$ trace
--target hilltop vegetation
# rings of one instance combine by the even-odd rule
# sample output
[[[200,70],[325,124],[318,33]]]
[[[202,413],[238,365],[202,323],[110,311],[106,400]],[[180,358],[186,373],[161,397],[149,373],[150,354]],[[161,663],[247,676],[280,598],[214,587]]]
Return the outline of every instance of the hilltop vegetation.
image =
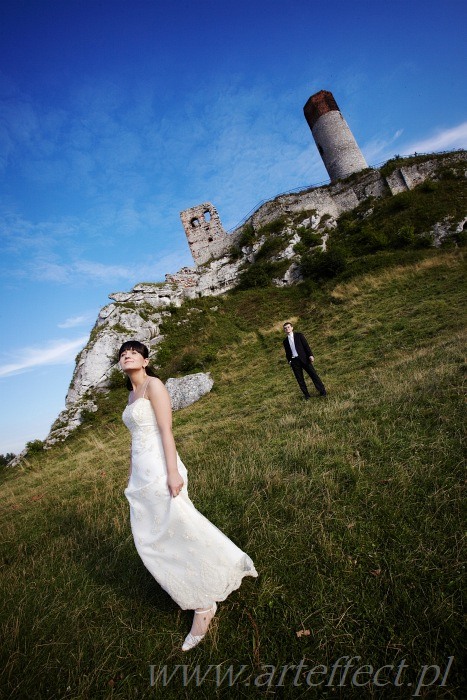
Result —
[[[400,250],[415,250],[441,244],[446,247],[466,245],[466,229],[457,230],[467,213],[467,192],[465,174],[466,162],[430,156],[429,161],[439,162],[431,177],[414,189],[392,196],[388,187],[386,196],[365,198],[359,206],[344,213],[334,223],[327,213],[316,222],[316,210],[298,212],[281,216],[255,231],[251,223],[246,224],[232,252],[233,258],[239,257],[242,247],[264,241],[256,252],[252,264],[245,260],[240,276],[239,288],[244,289],[270,285],[273,279],[280,279],[290,265],[290,256],[284,259],[281,255],[294,236],[300,239],[293,247],[297,263],[305,280],[321,281],[344,274],[349,277],[361,272],[386,266],[396,259],[390,253]],[[396,167],[429,160],[425,155],[390,161],[380,170],[387,175]],[[326,250],[322,251],[323,242]]]
[[[432,664],[445,668],[450,656],[455,657],[444,687],[434,682],[423,697],[459,698],[463,687],[461,582],[463,577],[461,520],[463,408],[461,390],[464,330],[461,314],[465,266],[460,248],[437,250],[409,246],[405,249],[386,249],[357,258],[345,253],[346,267],[324,281],[313,279],[294,288],[261,287],[187,302],[167,318],[158,358],[163,378],[200,369],[211,371],[216,384],[208,396],[173,416],[177,447],[189,470],[191,497],[199,509],[253,557],[260,576],[243,584],[219,609],[208,638],[187,657],[178,650],[191,622],[189,613],[181,612],[145,570],[133,546],[123,492],[128,466],[129,437],[120,419],[127,393],[118,383],[99,399],[99,409],[62,445],[31,457],[23,467],[3,474],[2,594],[9,603],[1,612],[3,686],[6,698],[38,698],[254,697],[275,692],[282,697],[336,698],[411,697],[421,667]],[[390,679],[385,687],[349,685],[307,688],[306,667],[328,665],[347,654],[374,666],[408,664],[399,688]],[[310,338],[318,371],[328,387],[329,399],[303,402],[281,350],[282,322],[289,319]],[[198,688],[181,686],[180,674],[165,688],[149,686],[149,664],[173,670],[177,664],[247,667],[237,687],[216,686],[212,676]],[[288,674],[282,688],[252,685],[266,665],[298,664],[303,659],[306,665],[301,688],[293,686],[294,672]]]

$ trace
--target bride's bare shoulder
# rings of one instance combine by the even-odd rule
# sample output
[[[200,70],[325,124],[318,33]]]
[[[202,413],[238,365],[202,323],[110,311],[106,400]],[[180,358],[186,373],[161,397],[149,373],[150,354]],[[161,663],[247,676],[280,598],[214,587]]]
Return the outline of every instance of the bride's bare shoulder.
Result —
[[[169,416],[171,413],[171,401],[169,393],[161,380],[155,377],[151,377],[148,383],[146,396],[150,400],[159,421],[164,415]],[[161,427],[160,422],[159,425]]]
[[[165,392],[167,391],[162,381],[158,377],[154,377],[150,376],[148,380],[147,391],[149,393],[160,393],[161,391]]]

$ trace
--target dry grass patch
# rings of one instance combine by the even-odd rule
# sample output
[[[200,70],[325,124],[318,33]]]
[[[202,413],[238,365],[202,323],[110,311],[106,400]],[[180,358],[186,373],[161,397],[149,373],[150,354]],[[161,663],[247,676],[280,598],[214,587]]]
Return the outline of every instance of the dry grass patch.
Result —
[[[427,271],[443,268],[452,269],[460,267],[463,263],[464,259],[464,255],[460,252],[455,255],[451,253],[441,253],[434,257],[429,257],[419,262],[409,265],[401,265],[387,269],[383,269],[377,274],[366,274],[356,279],[349,283],[343,283],[336,285],[330,293],[331,298],[337,301],[347,300],[352,301],[357,297],[366,293],[377,291],[385,287],[394,282],[402,280],[407,281],[416,276]]]

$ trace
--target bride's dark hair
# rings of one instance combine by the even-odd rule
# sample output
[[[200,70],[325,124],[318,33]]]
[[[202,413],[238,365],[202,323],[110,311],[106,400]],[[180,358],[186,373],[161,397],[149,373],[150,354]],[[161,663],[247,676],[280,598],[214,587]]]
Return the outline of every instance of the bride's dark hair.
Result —
[[[136,340],[131,340],[123,343],[119,351],[118,355],[119,361],[122,354],[127,350],[134,350],[141,354],[146,360],[149,356],[149,351],[146,345]],[[147,365],[145,369],[147,375],[154,377],[159,377],[150,365]],[[126,379],[126,385],[127,389],[132,390],[132,385],[130,380],[128,376]]]

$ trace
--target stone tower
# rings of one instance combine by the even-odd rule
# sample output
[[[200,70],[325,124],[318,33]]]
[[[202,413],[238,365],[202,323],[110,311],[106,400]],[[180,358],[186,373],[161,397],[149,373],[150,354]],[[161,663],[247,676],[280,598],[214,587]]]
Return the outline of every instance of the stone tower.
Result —
[[[180,212],[181,219],[188,241],[189,246],[195,263],[198,265],[208,262],[211,258],[216,258],[221,256],[231,244],[231,239],[228,234],[224,231],[216,208],[211,203],[204,203]]]
[[[313,135],[314,139],[330,178],[332,182],[369,167],[357,144],[346,122],[341,113],[331,92],[323,90],[310,97],[304,107],[304,114]]]

